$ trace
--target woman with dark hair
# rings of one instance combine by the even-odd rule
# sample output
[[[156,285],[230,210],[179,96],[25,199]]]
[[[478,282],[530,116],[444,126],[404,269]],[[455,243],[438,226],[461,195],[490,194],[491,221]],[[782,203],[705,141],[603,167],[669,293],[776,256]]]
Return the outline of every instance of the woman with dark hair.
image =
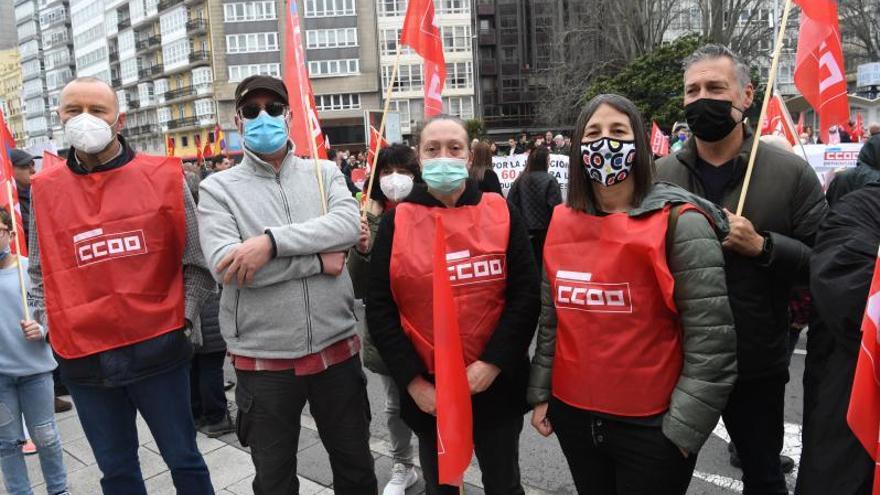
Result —
[[[427,494],[459,494],[458,488],[439,484],[435,409],[433,299],[433,257],[436,223],[442,217],[447,247],[447,261],[460,327],[463,354],[472,399],[474,444],[486,495],[523,495],[518,460],[519,439],[527,406],[525,397],[528,374],[528,348],[535,330],[539,308],[537,273],[523,222],[500,195],[481,192],[474,181],[467,179],[471,161],[467,130],[460,119],[440,115],[429,120],[421,130],[418,156],[425,185],[417,184],[404,202],[383,216],[372,253],[367,310],[369,333],[400,390],[402,419],[416,432]]]
[[[367,282],[372,247],[382,214],[391,210],[409,195],[415,183],[421,183],[421,177],[416,154],[408,145],[395,144],[380,150],[376,166],[376,176],[368,202],[366,219],[362,221],[359,243],[351,249],[348,265],[356,297],[364,299],[366,304]],[[382,495],[402,495],[419,480],[415,467],[412,443],[412,431],[400,417],[400,393],[370,337],[369,332],[363,334],[363,359],[365,367],[379,375],[385,390],[385,409],[393,462],[389,480]]]
[[[547,231],[554,208],[562,202],[560,186],[554,176],[548,173],[550,150],[545,147],[540,147],[529,155],[524,172],[515,180],[507,197],[508,204],[522,216],[528,230],[533,252],[540,272],[543,266],[543,247]]]
[[[484,142],[478,142],[473,146],[472,153],[472,162],[469,174],[470,178],[477,182],[480,191],[502,194],[502,190],[498,176],[493,170],[492,159],[493,154],[489,145]]]
[[[686,494],[698,452],[717,423],[736,378],[735,339],[732,314],[727,299],[722,249],[717,235],[727,232],[726,217],[711,204],[674,186],[654,182],[654,166],[643,120],[634,104],[619,95],[600,95],[591,100],[580,114],[574,136],[577,141],[570,154],[569,191],[566,203],[555,208],[545,244],[541,320],[530,380],[529,400],[533,407],[532,425],[545,437],[555,431],[580,494]]]

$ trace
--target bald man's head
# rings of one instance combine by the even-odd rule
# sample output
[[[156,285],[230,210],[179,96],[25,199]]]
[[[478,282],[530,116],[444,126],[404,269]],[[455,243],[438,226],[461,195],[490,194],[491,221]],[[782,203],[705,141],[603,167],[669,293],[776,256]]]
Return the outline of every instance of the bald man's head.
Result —
[[[58,112],[62,123],[81,113],[89,113],[111,124],[116,123],[119,106],[117,95],[111,86],[101,79],[90,77],[82,77],[73,80],[66,85],[60,94]]]

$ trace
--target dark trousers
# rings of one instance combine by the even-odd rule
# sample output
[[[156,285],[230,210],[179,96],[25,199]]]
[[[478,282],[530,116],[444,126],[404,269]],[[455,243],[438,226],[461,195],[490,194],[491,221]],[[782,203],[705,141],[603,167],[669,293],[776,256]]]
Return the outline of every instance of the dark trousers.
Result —
[[[523,495],[524,491],[520,480],[519,457],[519,439],[523,426],[522,416],[501,421],[493,429],[474,428],[474,451],[480,466],[485,495]],[[416,433],[419,439],[419,455],[425,481],[426,495],[459,495],[459,488],[443,485],[438,486],[438,476],[436,431]]]
[[[783,444],[784,424],[784,395],[787,375],[759,380],[737,381],[728,401],[723,417],[725,425],[736,448],[743,469],[743,495],[788,495],[786,482],[779,459]]]
[[[227,413],[227,403],[224,389],[223,368],[226,352],[221,351],[216,353],[194,354],[191,363],[190,381],[191,389],[191,404],[193,418],[197,420],[203,417],[207,424],[214,424],[222,420]]]
[[[685,495],[695,467],[697,453],[691,453],[686,459],[680,451],[662,432],[660,427],[643,425],[603,418],[569,406],[555,399],[551,399],[549,412],[550,420],[568,463],[578,494],[586,495]]]
[[[102,473],[101,485],[104,495],[147,495],[138,458],[138,434],[136,424],[136,415],[139,411],[153,435],[163,459],[170,469],[173,482],[179,495],[205,495],[214,493],[207,467],[196,445],[196,432],[190,410],[189,370],[185,365],[168,372],[141,380],[126,386],[106,388],[67,384],[85,433]]]
[[[334,493],[341,495],[377,495],[377,480],[374,473],[374,461],[369,448],[370,409],[366,389],[366,379],[361,368],[359,356],[354,357],[315,375],[296,376],[293,371],[237,371],[236,402],[239,408],[236,424],[238,437],[243,446],[249,446],[256,471],[253,487],[255,495],[298,495],[299,483],[297,476],[297,456],[301,413],[307,401],[318,429],[318,433],[329,456],[333,478]]]

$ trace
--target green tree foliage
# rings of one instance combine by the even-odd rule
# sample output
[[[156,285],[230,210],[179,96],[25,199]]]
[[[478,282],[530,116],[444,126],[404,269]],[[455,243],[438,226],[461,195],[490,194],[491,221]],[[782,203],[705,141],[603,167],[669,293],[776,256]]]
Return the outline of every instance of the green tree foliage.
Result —
[[[470,119],[465,122],[469,138],[470,140],[476,139],[480,139],[485,136],[485,125],[483,121],[479,119]]]

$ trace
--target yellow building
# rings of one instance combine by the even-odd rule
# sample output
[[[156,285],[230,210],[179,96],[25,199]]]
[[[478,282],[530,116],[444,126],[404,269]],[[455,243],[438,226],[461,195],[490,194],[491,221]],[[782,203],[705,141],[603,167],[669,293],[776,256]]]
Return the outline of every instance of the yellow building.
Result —
[[[17,49],[0,51],[0,101],[7,124],[14,137],[17,147],[24,147],[26,143],[21,101],[22,83],[21,67],[19,54]]]

